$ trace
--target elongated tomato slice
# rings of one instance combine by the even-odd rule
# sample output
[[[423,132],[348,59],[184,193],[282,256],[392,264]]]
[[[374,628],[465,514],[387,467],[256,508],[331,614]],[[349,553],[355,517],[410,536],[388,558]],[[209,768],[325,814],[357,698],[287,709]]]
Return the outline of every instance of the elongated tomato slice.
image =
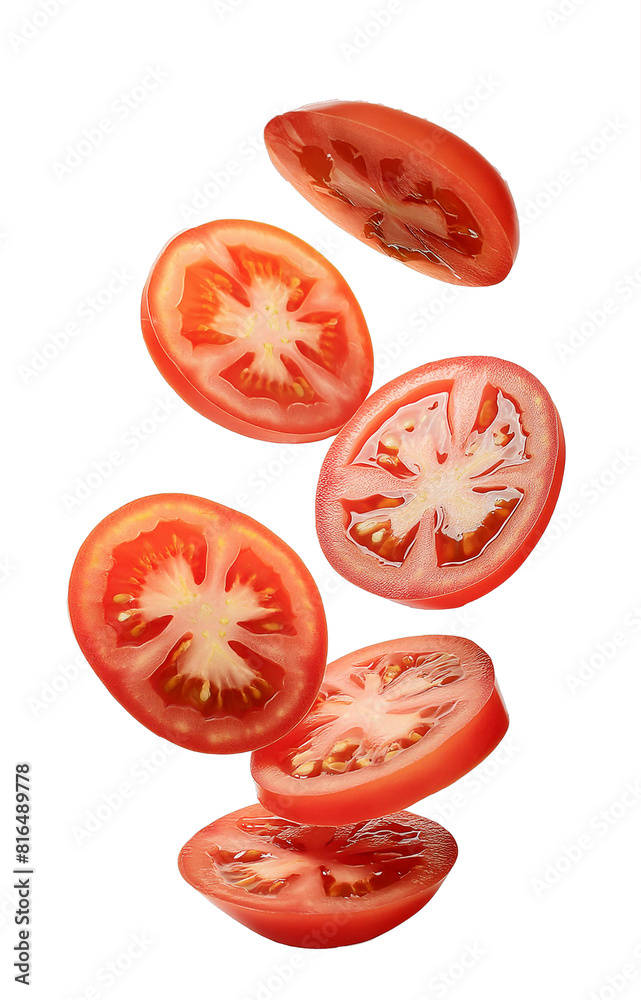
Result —
[[[507,185],[491,164],[470,145],[446,130],[417,117],[379,105],[334,101],[308,106],[273,118],[264,129],[268,152],[276,168],[311,203],[347,232],[383,253],[423,273],[454,284],[482,286],[501,282],[510,270],[518,249],[519,233],[515,206]]]
[[[255,438],[273,441],[311,441],[334,435],[368,394],[373,374],[372,347],[364,317],[351,290],[337,270],[317,251],[287,232],[255,221],[218,220],[178,234],[165,246],[153,266],[142,296],[141,319],[145,342],[160,372],[190,406],[224,427]]]
[[[105,518],[83,543],[74,564],[69,587],[69,606],[73,629],[85,657],[114,697],[138,720],[158,735],[189,749],[213,753],[242,752],[264,745],[288,731],[306,712],[316,697],[324,670],[327,644],[324,613],[318,590],[301,560],[283,541],[251,518],[203,498],[178,494],[166,494],[134,500]]]
[[[287,945],[312,948],[334,947],[363,941],[380,935],[413,915],[432,898],[458,857],[455,839],[437,823],[404,811],[352,826],[305,826],[278,818],[257,804],[220,818],[196,834],[182,849],[178,865],[184,878],[225,913],[260,934]]]
[[[307,716],[287,736],[252,755],[252,771],[261,803],[278,814],[306,823],[333,823],[356,822],[405,807],[451,784],[483,760],[498,744],[507,730],[508,719],[489,656],[468,638],[438,635],[389,640],[351,653],[328,665],[318,698]]]
[[[564,470],[565,448],[560,418],[547,391],[533,375],[513,363],[489,357],[464,357],[431,363],[397,378],[371,395],[330,447],[319,477],[316,512],[319,541],[328,560],[348,580],[374,593],[416,607],[453,608],[480,597],[505,580],[523,562],[545,530],[557,500]]]

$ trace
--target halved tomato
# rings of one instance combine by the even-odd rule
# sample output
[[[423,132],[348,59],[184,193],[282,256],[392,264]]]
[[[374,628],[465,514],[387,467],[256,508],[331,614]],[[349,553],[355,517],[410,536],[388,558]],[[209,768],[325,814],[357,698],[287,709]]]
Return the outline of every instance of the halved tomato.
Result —
[[[366,322],[352,291],[337,270],[318,251],[281,229],[251,221],[218,220],[178,234],[165,246],[153,266],[143,293],[141,314],[143,335],[152,357],[163,376],[191,407],[224,427],[263,440],[297,442],[322,439],[336,433],[369,392],[373,371],[373,353]]]
[[[463,357],[431,363],[400,376],[370,396],[334,441],[323,464],[318,485],[316,513],[318,536],[326,557],[340,574],[368,591],[416,607],[449,608],[459,606],[484,595],[511,575],[531,552],[550,519],[559,494],[564,469],[565,447],[560,419],[548,392],[533,375],[513,363],[489,357]]]
[[[241,923],[268,938],[294,947],[325,948],[357,943],[378,936],[413,915],[431,899],[451,869],[458,855],[455,839],[437,823],[404,811],[353,826],[306,827],[274,816],[256,804],[223,817],[197,833],[182,849],[178,865],[184,878],[220,909]]]
[[[312,204],[347,232],[382,252],[423,273],[454,284],[483,286],[503,281],[511,268],[518,249],[519,231],[515,206],[509,189],[496,169],[469,144],[442,128],[417,117],[379,105],[334,101],[311,105],[273,118],[265,128],[265,141],[275,168]]]
[[[468,638],[438,635],[389,640],[351,653],[328,665],[317,701],[309,713],[288,735],[252,755],[252,774],[256,782],[259,801],[279,815],[310,824],[356,822],[408,806],[454,782],[482,761],[498,744],[508,728],[508,718],[489,656]]]
[[[327,645],[326,625],[320,594],[302,561],[281,539],[249,517],[211,501],[189,495],[167,494],[134,500],[105,518],[83,543],[74,564],[69,587],[69,609],[76,638],[89,663],[112,694],[135,718],[159,735],[185,748],[210,753],[232,753],[260,747],[285,734],[307,711],[315,699],[323,675]]]

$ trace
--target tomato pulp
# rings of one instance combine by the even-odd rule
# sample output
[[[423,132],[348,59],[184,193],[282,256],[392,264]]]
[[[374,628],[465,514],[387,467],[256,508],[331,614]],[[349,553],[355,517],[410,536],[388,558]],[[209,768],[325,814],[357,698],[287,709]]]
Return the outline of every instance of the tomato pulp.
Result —
[[[356,822],[409,806],[457,780],[482,761],[498,744],[508,728],[508,718],[489,656],[468,638],[438,635],[389,640],[351,653],[328,665],[316,703],[305,718],[285,737],[252,755],[252,771],[261,803],[278,814],[300,822],[319,823]]]
[[[368,591],[414,607],[454,608],[484,595],[512,574],[532,550],[551,517],[561,486],[566,451],[560,419],[548,392],[535,377],[515,364],[490,357],[463,357],[431,363],[401,376],[371,395],[332,443],[322,467],[317,492],[316,519],[320,543],[328,560],[344,577]]]
[[[423,273],[454,284],[484,286],[502,281],[511,269],[518,248],[519,232],[516,210],[509,188],[492,165],[470,145],[446,130],[417,117],[379,105],[365,103],[332,101],[308,106],[273,118],[265,128],[265,141],[275,167],[313,205],[349,233],[383,253]]]
[[[220,220],[180,233],[165,246],[153,266],[142,296],[141,319],[146,346],[163,376],[191,407],[224,427],[255,438],[273,441],[301,442],[321,439],[335,434],[368,394],[373,374],[372,346],[365,321],[356,299],[342,276],[321,254],[291,234],[271,226],[249,221]]]
[[[261,935],[288,945],[313,948],[335,947],[371,939],[412,916],[435,894],[458,857],[455,839],[437,823],[404,811],[354,826],[314,827],[295,824],[274,816],[257,804],[223,817],[197,833],[184,847],[178,860],[182,877],[224,912]]]
[[[318,590],[302,561],[282,540],[251,518],[211,501],[189,495],[167,494],[134,500],[105,518],[85,540],[74,563],[69,588],[69,606],[73,629],[85,657],[108,689],[133,716],[157,734],[181,746],[202,752],[223,753],[245,751],[267,744],[287,732],[308,710],[317,694],[325,667],[327,640],[324,612]]]

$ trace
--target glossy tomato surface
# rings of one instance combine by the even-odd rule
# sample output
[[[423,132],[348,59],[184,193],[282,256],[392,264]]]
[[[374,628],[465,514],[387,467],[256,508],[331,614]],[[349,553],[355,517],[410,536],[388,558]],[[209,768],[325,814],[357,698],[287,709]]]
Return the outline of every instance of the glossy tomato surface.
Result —
[[[564,437],[558,413],[546,389],[532,374],[512,363],[491,357],[462,357],[431,363],[400,376],[371,395],[331,445],[321,471],[317,493],[316,517],[319,539],[327,559],[346,579],[374,593],[411,606],[444,608],[460,606],[485,594],[512,574],[532,550],[545,529],[558,499],[565,461]]]
[[[184,878],[224,912],[261,935],[288,945],[312,948],[334,947],[368,940],[391,929],[418,911],[437,891],[457,858],[457,847],[453,837],[438,824],[405,811],[353,826],[317,827],[299,825],[272,815],[260,805],[253,805],[221,818],[196,834],[182,849],[178,865]]]
[[[307,716],[285,737],[252,755],[252,771],[261,803],[278,814],[307,823],[335,823],[356,822],[409,806],[459,779],[479,763],[497,746],[508,728],[508,718],[489,656],[473,642],[461,637],[434,635],[389,640],[351,653],[328,665],[318,698]]]
[[[85,540],[74,563],[69,588],[69,607],[73,629],[85,657],[111,693],[134,717],[158,735],[189,749],[213,753],[239,752],[262,746],[281,736],[304,715],[316,697],[325,666],[327,639],[323,607],[317,588],[300,558],[279,538],[251,518],[208,500],[188,495],[164,494],[135,500],[106,517]]]
[[[515,206],[509,189],[496,169],[473,147],[441,127],[404,112],[364,102],[333,101],[309,106],[273,118],[264,129],[268,152],[276,168],[311,203],[347,232],[383,253],[423,273],[454,284],[484,286],[502,281],[511,269],[518,248],[519,232]]]
[[[167,244],[155,262],[143,291],[141,312],[142,328],[148,350],[163,376],[190,406],[220,425],[248,436],[271,441],[311,441],[334,435],[367,395],[372,381],[373,361],[371,342],[362,311],[344,278],[321,254],[291,234],[274,227],[251,221],[219,220],[180,233]]]

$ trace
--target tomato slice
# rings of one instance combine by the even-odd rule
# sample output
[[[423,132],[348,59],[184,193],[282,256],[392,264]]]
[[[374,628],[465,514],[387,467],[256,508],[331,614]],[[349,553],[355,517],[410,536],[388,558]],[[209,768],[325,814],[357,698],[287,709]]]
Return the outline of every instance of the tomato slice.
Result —
[[[366,322],[352,291],[337,270],[317,251],[284,230],[255,222],[232,220],[218,220],[178,234],[166,245],[155,262],[143,291],[141,315],[143,333],[149,352],[163,376],[190,406],[220,425],[248,436],[271,441],[313,441],[335,434],[368,394],[373,374],[373,353]]]
[[[452,783],[481,762],[498,744],[508,728],[508,718],[489,656],[473,642],[461,637],[435,635],[390,640],[352,652],[328,665],[317,701],[306,717],[285,737],[252,755],[252,771],[261,803],[278,814],[306,823],[352,823],[409,806]]]
[[[327,645],[326,625],[320,594],[302,561],[281,539],[249,517],[211,501],[189,495],[165,494],[132,501],[104,519],[83,543],[74,564],[69,587],[69,604],[72,626],[85,657],[114,697],[138,720],[160,736],[189,749],[212,753],[232,753],[263,746],[287,732],[308,710],[317,694],[324,671]]]
[[[311,105],[273,118],[265,128],[265,140],[274,166],[308,201],[351,235],[420,272],[454,284],[482,286],[501,282],[511,269],[518,247],[519,233],[516,209],[509,189],[495,168],[469,144],[442,128],[417,117],[379,105],[334,101]]]
[[[457,846],[453,837],[437,823],[404,811],[353,826],[321,827],[299,825],[273,815],[257,804],[222,817],[196,834],[182,849],[178,865],[184,878],[220,909],[241,923],[268,938],[289,945],[312,948],[336,947],[371,939],[401,923],[425,905],[441,885],[457,858]]]
[[[566,452],[560,419],[548,392],[535,377],[515,364],[490,357],[467,357],[434,362],[398,377],[370,396],[330,447],[320,474],[316,512],[318,536],[325,555],[340,574],[368,591],[416,607],[446,608],[459,606],[486,594],[513,573],[531,551],[545,529],[558,499]]]

